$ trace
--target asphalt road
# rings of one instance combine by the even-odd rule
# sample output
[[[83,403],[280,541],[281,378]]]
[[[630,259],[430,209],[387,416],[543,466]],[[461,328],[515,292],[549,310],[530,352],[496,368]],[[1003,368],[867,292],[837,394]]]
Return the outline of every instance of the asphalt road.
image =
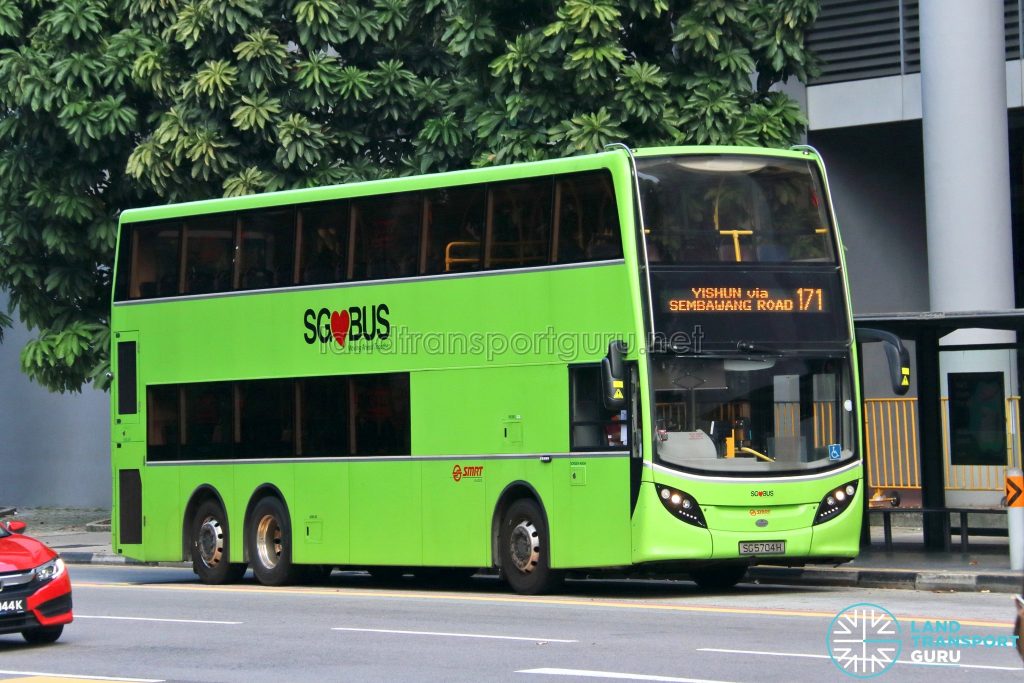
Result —
[[[869,602],[885,608],[899,619],[904,645],[896,664],[878,680],[905,681],[1021,681],[1021,662],[1014,649],[981,647],[959,650],[959,663],[941,668],[913,663],[912,636],[933,623],[957,620],[960,636],[1008,635],[1014,613],[1010,595],[742,585],[729,593],[702,594],[689,582],[625,581],[576,581],[558,595],[533,598],[515,596],[494,578],[477,577],[457,589],[432,589],[407,580],[381,584],[360,573],[337,573],[321,585],[273,589],[256,585],[250,577],[236,586],[210,587],[197,583],[189,570],[172,568],[72,566],[76,620],[54,646],[27,646],[18,635],[0,636],[0,680],[46,675],[178,681],[395,681],[507,680],[528,683],[619,679],[673,681],[854,681],[829,658],[827,639],[835,614],[853,604]]]

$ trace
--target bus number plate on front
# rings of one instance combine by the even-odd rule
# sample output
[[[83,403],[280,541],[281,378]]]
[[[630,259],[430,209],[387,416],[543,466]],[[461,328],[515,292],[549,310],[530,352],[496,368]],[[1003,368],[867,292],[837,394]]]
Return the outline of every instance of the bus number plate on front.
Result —
[[[785,541],[759,541],[757,542],[739,542],[739,555],[776,555],[785,553]]]

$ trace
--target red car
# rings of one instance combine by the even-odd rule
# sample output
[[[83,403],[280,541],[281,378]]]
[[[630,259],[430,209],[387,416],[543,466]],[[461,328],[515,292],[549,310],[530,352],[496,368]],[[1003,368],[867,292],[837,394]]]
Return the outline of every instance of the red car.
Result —
[[[52,643],[60,637],[64,625],[72,621],[72,599],[70,578],[64,563],[53,550],[37,540],[21,534],[26,526],[22,520],[0,520],[0,634],[20,632],[28,643]],[[0,516],[11,514],[12,510],[2,510]]]

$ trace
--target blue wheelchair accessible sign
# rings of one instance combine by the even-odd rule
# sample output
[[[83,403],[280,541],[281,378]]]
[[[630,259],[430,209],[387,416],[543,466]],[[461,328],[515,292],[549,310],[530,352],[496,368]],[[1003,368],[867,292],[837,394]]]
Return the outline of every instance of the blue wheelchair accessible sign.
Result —
[[[840,460],[841,458],[841,444],[828,444],[828,451],[829,459],[833,461]]]

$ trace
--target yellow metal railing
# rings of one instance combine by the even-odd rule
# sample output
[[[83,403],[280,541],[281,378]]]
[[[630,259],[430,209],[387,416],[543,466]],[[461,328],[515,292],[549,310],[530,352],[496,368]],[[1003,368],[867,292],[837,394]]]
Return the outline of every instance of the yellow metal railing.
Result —
[[[917,433],[917,398],[890,398],[886,399],[865,399],[864,404],[864,437],[865,461],[869,485],[877,488],[898,489],[911,489],[920,487]]]
[[[452,272],[455,265],[479,264],[480,260],[480,245],[479,241],[454,241],[447,244],[445,250],[445,272]]]
[[[537,240],[523,240],[521,241],[512,241],[494,242],[491,247],[489,265],[527,265],[541,262],[546,259],[545,242]],[[480,241],[454,241],[448,243],[445,249],[445,272],[453,272],[453,266],[462,266],[469,265],[480,266]]]
[[[942,411],[943,459],[945,470],[947,490],[1001,491],[1005,488],[1006,469],[1010,467],[1020,467],[1020,435],[1018,427],[1020,423],[1020,396],[1007,397],[1004,416],[1006,428],[1006,464],[997,466],[973,465],[954,465],[951,461],[951,452],[949,442],[949,411],[948,398],[942,398]]]
[[[827,401],[815,401],[813,411],[814,447],[819,448],[835,442],[835,404]],[[796,437],[800,435],[800,425],[801,419],[799,402],[779,402],[774,404],[775,436],[781,436]]]
[[[864,404],[865,461],[869,485],[876,488],[895,489],[911,489],[920,487],[917,429],[917,398],[865,399]],[[1005,414],[1007,439],[1006,464],[998,466],[966,465],[952,465],[951,460],[949,438],[948,398],[942,398],[941,421],[945,487],[949,490],[999,491],[1003,489],[1007,467],[1021,467],[1020,409],[1021,397],[1017,396],[1007,397]]]
[[[814,407],[814,439],[815,447],[820,448],[832,443],[836,443],[835,434],[835,404],[832,402],[815,402]]]
[[[800,419],[798,402],[780,402],[774,404],[774,419],[775,423],[774,427],[776,436],[791,437],[795,437],[799,435],[799,427]]]
[[[1007,407],[1008,433],[1010,444],[1010,455],[1009,459],[1013,467],[1022,468],[1022,439],[1020,431],[1021,423],[1021,396],[1012,396],[1007,399]]]

